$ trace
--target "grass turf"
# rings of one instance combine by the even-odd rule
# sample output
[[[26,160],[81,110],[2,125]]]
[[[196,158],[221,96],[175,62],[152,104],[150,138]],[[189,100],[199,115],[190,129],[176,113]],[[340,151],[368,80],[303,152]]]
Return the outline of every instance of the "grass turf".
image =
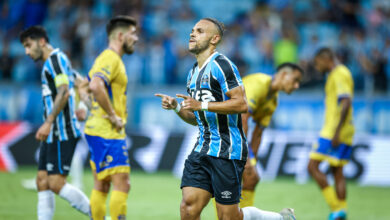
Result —
[[[138,171],[133,171],[131,175],[131,191],[128,200],[128,219],[144,220],[155,219],[169,220],[180,219],[179,210],[179,206],[181,199],[180,180],[176,178],[167,172],[160,172],[152,174],[148,174]],[[263,182],[258,186],[254,205],[264,210],[279,211],[284,207],[294,207],[296,214],[298,220],[326,220],[329,212],[318,187],[311,181],[303,185],[297,185],[293,179],[285,178],[280,178],[272,182]],[[24,189],[21,185],[22,179],[31,178],[35,177],[36,167],[21,167],[17,173],[0,173],[0,219],[8,220],[31,219],[36,219],[36,212],[37,196],[35,191],[31,191]],[[354,183],[348,183],[348,219],[357,220],[368,220],[372,219],[379,220],[385,220],[390,219],[390,188],[370,187],[362,187]],[[67,203],[57,196],[56,199],[56,208],[54,220],[84,219],[89,219],[69,206]],[[92,177],[91,172],[87,170],[84,175],[84,191],[89,196],[92,186]],[[215,220],[214,208],[209,204],[202,213],[202,219],[211,220]]]

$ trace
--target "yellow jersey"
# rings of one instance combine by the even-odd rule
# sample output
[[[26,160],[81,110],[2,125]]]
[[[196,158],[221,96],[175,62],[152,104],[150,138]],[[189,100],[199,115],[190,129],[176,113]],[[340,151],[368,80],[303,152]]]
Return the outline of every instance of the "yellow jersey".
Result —
[[[97,57],[88,75],[89,81],[93,77],[99,77],[104,80],[109,98],[116,113],[122,120],[124,124],[126,124],[127,118],[127,112],[126,108],[127,98],[126,94],[127,92],[127,83],[128,81],[124,64],[121,58],[117,53],[110,49],[106,49]],[[118,132],[113,127],[109,120],[106,118],[107,114],[94,99],[93,101],[91,110],[85,126],[85,134],[93,136],[98,136],[107,139],[125,139],[125,134],[124,129]]]
[[[253,118],[260,126],[265,127],[269,126],[271,119],[272,115],[276,109],[278,104],[278,91],[270,95],[270,88],[272,80],[271,76],[261,73],[255,73],[244,77],[242,80],[244,85],[246,96],[248,103],[249,107],[249,111]]]
[[[323,127],[319,135],[323,138],[331,140],[333,138],[340,119],[341,113],[341,107],[339,104],[339,100],[344,97],[353,98],[353,90],[354,84],[353,79],[350,72],[346,66],[340,64],[337,66],[330,72],[326,81],[325,90],[325,119]],[[352,117],[353,111],[352,105],[348,111],[346,119],[340,131],[340,142],[348,145],[352,145],[353,137],[354,133],[353,116]]]

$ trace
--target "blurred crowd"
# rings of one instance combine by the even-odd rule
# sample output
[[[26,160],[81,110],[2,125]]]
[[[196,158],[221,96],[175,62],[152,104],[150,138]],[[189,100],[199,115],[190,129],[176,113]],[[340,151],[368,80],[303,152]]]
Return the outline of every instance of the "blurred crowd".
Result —
[[[2,0],[0,4],[0,81],[25,82],[40,81],[40,66],[24,55],[24,50],[19,41],[18,33],[31,25],[42,25],[47,29],[51,44],[64,50],[72,61],[73,68],[86,75],[96,57],[107,45],[105,26],[108,19],[115,15],[124,14],[133,16],[139,21],[139,33],[140,39],[136,47],[136,51],[132,56],[125,55],[124,60],[131,84],[160,85],[183,84],[188,71],[195,59],[187,50],[190,31],[196,21],[203,17],[214,17],[224,22],[227,29],[219,50],[230,58],[237,64],[242,75],[258,72],[273,74],[277,65],[286,61],[299,63],[305,68],[304,87],[316,87],[324,81],[320,74],[316,74],[312,65],[312,58],[317,49],[323,46],[329,46],[335,50],[339,59],[351,69],[355,82],[355,89],[368,94],[386,92],[390,81],[390,1],[376,0],[217,0],[211,1],[207,0],[82,0]]]

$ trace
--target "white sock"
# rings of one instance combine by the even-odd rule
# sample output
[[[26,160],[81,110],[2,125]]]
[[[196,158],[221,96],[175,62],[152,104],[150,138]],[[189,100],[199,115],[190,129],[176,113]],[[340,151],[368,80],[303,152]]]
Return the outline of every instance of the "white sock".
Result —
[[[59,193],[59,196],[69,202],[71,206],[75,208],[86,215],[90,215],[90,205],[89,200],[85,194],[77,188],[67,183],[62,187],[62,188]]]
[[[83,183],[82,181],[83,175],[83,168],[84,170],[83,161],[81,157],[81,156],[75,153],[72,159],[72,161],[70,173],[69,173],[72,179],[72,185],[80,189],[80,191],[83,187]]]
[[[44,190],[46,191],[42,191],[38,192],[38,203],[37,208],[38,220],[50,220],[53,218],[55,207],[55,203],[54,194],[53,192],[49,190]]]
[[[261,210],[255,207],[246,207],[242,209],[244,215],[243,220],[283,220],[283,217],[278,213],[266,211]]]

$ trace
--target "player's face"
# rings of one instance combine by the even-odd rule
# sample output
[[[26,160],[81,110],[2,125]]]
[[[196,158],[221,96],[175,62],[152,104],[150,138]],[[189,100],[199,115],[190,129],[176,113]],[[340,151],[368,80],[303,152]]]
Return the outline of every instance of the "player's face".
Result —
[[[194,26],[190,35],[189,46],[189,51],[194,54],[198,54],[203,51],[207,49],[210,45],[211,38],[212,38],[214,34],[213,25],[211,22],[205,20],[201,20]]]
[[[301,72],[296,70],[292,71],[293,70],[287,70],[289,71],[284,74],[283,85],[283,91],[287,93],[287,94],[291,94],[294,91],[299,88],[302,76]]]
[[[23,43],[24,49],[25,47],[25,54],[29,56],[35,61],[41,60],[43,56],[43,52],[41,47],[39,44],[39,40],[34,40],[30,38],[27,38]]]
[[[314,63],[315,69],[322,74],[326,74],[324,73],[328,72],[328,62],[326,58],[322,57],[319,57],[319,56],[315,58]]]
[[[124,38],[123,49],[126,54],[132,54],[134,51],[134,44],[138,41],[138,37],[136,31],[136,27],[132,25],[131,25],[129,29],[125,32],[124,33]]]

